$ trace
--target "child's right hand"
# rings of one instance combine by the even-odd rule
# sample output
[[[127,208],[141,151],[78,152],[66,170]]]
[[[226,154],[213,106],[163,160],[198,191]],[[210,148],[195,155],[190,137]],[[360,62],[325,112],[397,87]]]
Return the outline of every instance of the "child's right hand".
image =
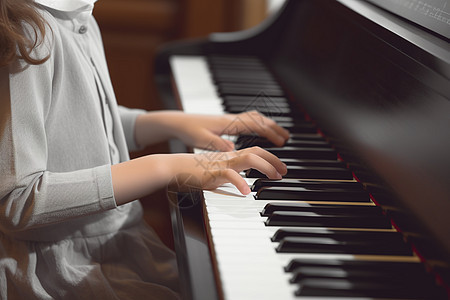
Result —
[[[246,182],[238,173],[244,170],[253,168],[265,174],[272,179],[279,179],[287,173],[287,167],[276,156],[257,146],[236,151],[228,152],[209,152],[201,154],[172,154],[150,155],[112,166],[112,173],[114,193],[117,204],[122,204],[147,195],[154,191],[167,185],[178,176],[191,175],[193,180],[198,183],[202,189],[214,189],[227,182],[234,184],[242,194],[249,194],[250,190]]]
[[[242,194],[249,194],[250,190],[247,183],[239,174],[241,171],[252,168],[266,174],[268,178],[275,179],[281,179],[282,175],[285,175],[287,171],[286,165],[279,160],[276,156],[258,147],[249,148],[230,152],[210,152],[199,154],[189,154],[171,155],[167,155],[168,165],[171,169],[171,175],[174,177],[180,174],[189,174],[200,184],[202,189],[214,189],[227,182],[231,183],[237,187]]]

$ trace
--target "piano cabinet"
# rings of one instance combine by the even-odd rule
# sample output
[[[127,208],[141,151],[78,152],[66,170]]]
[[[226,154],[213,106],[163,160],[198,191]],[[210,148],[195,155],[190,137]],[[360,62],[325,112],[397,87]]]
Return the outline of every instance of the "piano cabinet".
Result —
[[[200,191],[190,195],[176,194],[171,206],[177,256],[183,283],[183,296],[187,299],[330,299],[344,297],[354,299],[447,299],[450,282],[450,154],[450,58],[449,37],[417,25],[367,1],[340,0],[336,1],[291,0],[277,13],[257,27],[245,31],[212,34],[206,39],[168,44],[158,55],[155,64],[155,76],[161,97],[168,108],[200,113],[204,112],[220,114],[258,108],[288,128],[295,128],[286,146],[276,150],[295,176],[272,183],[252,170],[242,174],[254,191],[244,198],[230,185],[225,185],[216,191]],[[259,145],[270,150],[274,147],[257,137],[238,137],[240,147]],[[187,207],[176,203],[186,204],[186,197],[193,199]]]

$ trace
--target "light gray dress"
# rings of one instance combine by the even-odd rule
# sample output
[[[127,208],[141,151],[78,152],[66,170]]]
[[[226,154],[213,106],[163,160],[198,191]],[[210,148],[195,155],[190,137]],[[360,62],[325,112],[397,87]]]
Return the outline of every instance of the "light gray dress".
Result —
[[[12,66],[0,68],[0,299],[176,299],[178,286],[176,265],[174,253],[164,246],[142,219],[142,208],[138,200],[117,208],[113,194],[110,165],[129,160],[128,149],[138,148],[133,137],[135,118],[143,111],[131,110],[117,106],[107,69],[99,29],[90,11],[66,13],[49,9],[42,9],[42,13],[52,30],[48,30],[45,41],[33,54],[40,57],[52,54],[44,64],[32,66],[20,61]],[[27,25],[31,37],[35,31]]]

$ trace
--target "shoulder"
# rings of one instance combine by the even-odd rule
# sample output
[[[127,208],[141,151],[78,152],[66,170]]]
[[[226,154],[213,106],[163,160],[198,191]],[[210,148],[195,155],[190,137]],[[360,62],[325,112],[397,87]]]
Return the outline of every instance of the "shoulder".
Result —
[[[51,57],[60,38],[60,33],[57,22],[50,12],[42,8],[38,8],[37,11],[41,16],[43,21],[43,25],[44,31],[40,30],[38,25],[33,23],[23,22],[23,28],[24,36],[31,42],[34,47],[31,53],[33,58],[38,59],[42,59],[48,56]]]

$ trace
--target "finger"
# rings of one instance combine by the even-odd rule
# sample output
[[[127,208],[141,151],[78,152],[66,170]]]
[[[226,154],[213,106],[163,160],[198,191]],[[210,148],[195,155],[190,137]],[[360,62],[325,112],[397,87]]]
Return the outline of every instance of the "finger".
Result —
[[[204,186],[205,189],[214,189],[225,183],[230,183],[234,185],[243,195],[248,195],[251,191],[247,183],[235,170],[229,169],[221,169],[223,170],[218,170],[211,172],[210,177],[207,182]]]
[[[287,140],[288,140],[290,135],[289,131],[284,128],[280,126],[273,120],[255,111],[251,115],[255,120],[259,120],[258,125],[260,131],[255,131],[259,135],[265,137],[270,141],[276,145],[280,146],[284,145]]]
[[[275,167],[266,160],[261,157],[253,153],[249,153],[244,155],[234,158],[229,161],[229,167],[238,172],[248,169],[252,168],[257,170],[264,174],[271,179],[281,179],[282,177]]]
[[[239,156],[244,155],[250,153],[254,154],[262,158],[275,167],[275,168],[279,174],[284,175],[287,173],[287,167],[278,157],[271,153],[259,147],[251,147],[249,148],[243,149],[235,152],[236,154],[234,155]]]
[[[284,145],[286,141],[289,137],[289,132],[285,129],[280,126],[274,121],[268,118],[256,111],[251,111],[243,114],[244,118],[241,120],[244,126],[243,130],[247,129],[261,136],[266,138],[273,143],[278,146]]]
[[[200,145],[203,149],[220,151],[224,151],[225,152],[234,150],[235,146],[233,142],[224,139],[207,130],[206,130],[201,134],[203,135],[201,144]]]

